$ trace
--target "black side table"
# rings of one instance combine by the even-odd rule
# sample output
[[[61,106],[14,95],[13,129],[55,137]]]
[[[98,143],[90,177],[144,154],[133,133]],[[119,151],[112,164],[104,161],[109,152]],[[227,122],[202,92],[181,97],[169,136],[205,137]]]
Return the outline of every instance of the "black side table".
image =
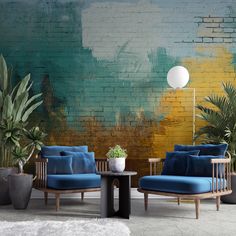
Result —
[[[130,214],[131,208],[130,198],[131,176],[137,174],[137,172],[125,171],[121,173],[116,173],[109,171],[105,172],[99,172],[97,173],[101,175],[101,217],[103,218],[108,217],[117,216],[128,219]],[[115,213],[114,206],[114,189],[113,182],[116,178],[119,182],[119,210]]]

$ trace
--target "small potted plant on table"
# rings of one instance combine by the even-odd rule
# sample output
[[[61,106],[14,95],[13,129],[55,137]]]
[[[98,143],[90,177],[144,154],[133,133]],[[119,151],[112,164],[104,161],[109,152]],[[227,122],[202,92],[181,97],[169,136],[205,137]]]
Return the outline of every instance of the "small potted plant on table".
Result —
[[[112,172],[116,172],[119,173],[124,171],[125,167],[125,162],[127,155],[127,151],[120,146],[121,145],[116,145],[115,147],[111,147],[106,155],[108,158],[109,168]]]

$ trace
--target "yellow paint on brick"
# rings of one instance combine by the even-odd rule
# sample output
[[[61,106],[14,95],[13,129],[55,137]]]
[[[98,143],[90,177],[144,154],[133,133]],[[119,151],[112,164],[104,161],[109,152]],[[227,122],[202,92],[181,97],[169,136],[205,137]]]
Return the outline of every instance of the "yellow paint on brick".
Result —
[[[223,93],[222,86],[222,82],[232,81],[236,86],[234,67],[232,63],[233,56],[226,48],[220,47],[200,47],[195,50],[205,56],[203,56],[196,58],[188,58],[184,59],[182,64],[189,70],[191,80],[187,87],[190,88],[195,88],[196,92],[196,104],[203,103],[203,98],[213,93],[221,94]],[[160,109],[156,112],[166,114],[164,120],[160,123],[160,127],[164,132],[161,133],[154,136],[153,145],[159,148],[156,152],[157,155],[164,157],[166,151],[173,150],[174,144],[192,144],[193,126],[193,108],[192,110],[193,102],[193,97],[192,90],[183,89],[175,92],[168,90],[166,92],[163,96],[160,103]],[[204,122],[197,118],[196,119],[196,131]],[[197,115],[198,112],[195,110]]]
[[[233,56],[226,48],[222,47],[216,47],[212,46],[207,48],[202,47],[197,48],[197,51],[202,51],[200,52],[206,51],[212,55],[214,55],[213,57],[203,58],[189,58],[184,60],[183,63],[188,69],[190,73],[191,80],[188,87],[196,88],[196,104],[204,104],[203,98],[212,94],[223,94],[222,82],[226,82],[230,81],[236,85],[236,79],[235,81],[236,75],[234,69],[234,65],[232,64]],[[197,129],[204,124],[198,118],[196,121],[196,129]],[[198,111],[195,112],[199,113]]]
[[[193,131],[192,133],[193,111],[193,102],[192,104],[193,90],[191,89],[182,89],[180,90],[167,90],[164,94],[162,98],[160,104],[160,108],[155,112],[165,114],[165,117],[163,121],[161,121],[160,126],[163,132],[155,135],[153,139],[153,143],[158,151],[156,153],[158,156],[165,157],[166,151],[172,151],[174,147],[174,144],[181,143],[185,143],[192,144],[192,139]]]

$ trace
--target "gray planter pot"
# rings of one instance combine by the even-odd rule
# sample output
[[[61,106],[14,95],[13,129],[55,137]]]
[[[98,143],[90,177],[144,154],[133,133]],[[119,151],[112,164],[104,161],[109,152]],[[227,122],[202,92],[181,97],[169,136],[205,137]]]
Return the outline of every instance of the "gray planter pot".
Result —
[[[232,175],[231,176],[231,180],[232,190],[232,194],[231,194],[224,196],[221,197],[221,201],[225,203],[234,204],[236,204],[236,175],[234,174]]]
[[[14,174],[18,173],[18,172],[17,168],[0,168],[0,205],[4,205],[11,204],[11,201],[9,193],[8,181],[8,177],[10,174]]]
[[[31,195],[32,189],[33,175],[25,174],[17,174],[13,175],[10,175],[8,176],[9,188],[10,197],[12,201],[13,207],[16,209],[26,209],[28,205]]]

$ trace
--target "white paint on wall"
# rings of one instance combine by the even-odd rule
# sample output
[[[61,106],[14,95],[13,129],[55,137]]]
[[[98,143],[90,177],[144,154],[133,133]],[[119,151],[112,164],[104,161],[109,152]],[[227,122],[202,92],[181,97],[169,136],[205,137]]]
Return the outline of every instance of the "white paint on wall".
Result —
[[[226,8],[228,2],[232,4],[232,0],[199,0],[193,1],[161,0],[149,1],[151,0],[131,1],[126,2],[122,1],[93,2],[86,8],[82,10],[82,38],[84,47],[92,49],[93,56],[99,59],[114,60],[121,47],[127,43],[126,50],[129,53],[134,53],[137,57],[142,58],[140,62],[148,62],[147,55],[150,51],[155,50],[160,47],[165,47],[169,56],[180,57],[199,56],[195,53],[195,48],[198,44],[193,42],[196,38],[198,29],[198,25],[194,16],[206,16],[210,14],[225,15],[229,9]]]
[[[161,45],[161,30],[158,26],[158,24],[161,20],[161,11],[157,5],[141,1],[138,3],[119,3],[115,2],[95,3],[91,4],[90,7],[82,11],[82,29],[83,47],[91,48],[94,56],[101,59],[113,60],[116,56],[120,48],[127,43],[126,50],[139,55],[144,58],[146,57],[148,51]]]

